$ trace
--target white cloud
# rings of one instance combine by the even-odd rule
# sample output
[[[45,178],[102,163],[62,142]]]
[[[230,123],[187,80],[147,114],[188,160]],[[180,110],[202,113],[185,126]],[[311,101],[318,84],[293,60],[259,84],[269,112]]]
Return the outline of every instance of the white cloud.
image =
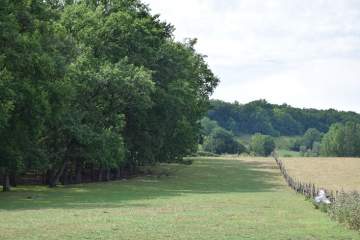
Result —
[[[175,36],[179,40],[189,37],[195,37],[199,39],[197,49],[202,53],[208,55],[208,61],[215,74],[221,78],[221,82],[213,97],[231,101],[246,102],[260,98],[279,103],[287,103],[302,107],[327,108],[360,111],[360,57],[360,1],[352,0],[231,0],[224,1],[212,0],[145,0],[152,8],[154,13],[161,13],[161,18],[175,25],[176,29]]]
[[[318,60],[302,64],[277,73],[264,75],[241,84],[241,88],[237,89],[237,83],[230,84],[219,89],[215,95],[215,97],[223,96],[223,100],[232,101],[237,100],[244,103],[250,99],[266,99],[274,103],[280,104],[285,103],[300,107],[325,108],[333,108],[345,110],[358,110],[359,96],[359,90],[360,62],[352,60]]]

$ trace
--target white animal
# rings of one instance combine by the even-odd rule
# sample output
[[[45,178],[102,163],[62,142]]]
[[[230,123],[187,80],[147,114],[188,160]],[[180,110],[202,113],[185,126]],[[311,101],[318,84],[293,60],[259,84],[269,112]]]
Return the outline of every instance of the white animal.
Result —
[[[331,203],[329,199],[326,196],[326,194],[324,190],[322,189],[318,191],[320,192],[319,193],[317,197],[315,197],[315,202],[318,203],[322,203],[329,204]]]

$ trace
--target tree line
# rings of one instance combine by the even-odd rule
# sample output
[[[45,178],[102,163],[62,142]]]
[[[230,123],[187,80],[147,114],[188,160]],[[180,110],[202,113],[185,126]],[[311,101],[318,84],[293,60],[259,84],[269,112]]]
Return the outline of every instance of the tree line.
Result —
[[[149,7],[138,0],[21,0],[15,1],[3,0],[0,6],[0,172],[4,191],[10,190],[10,185],[16,185],[16,177],[28,171],[42,177],[49,186],[56,186],[60,181],[80,184],[85,174],[92,180],[106,180],[135,172],[138,166],[160,162],[181,161],[182,157],[196,151],[201,129],[199,122],[208,109],[209,97],[218,83],[218,79],[209,68],[203,56],[195,51],[196,39],[188,39],[183,42],[176,42],[173,36],[174,26],[159,19],[159,15],[151,14]]]
[[[281,105],[271,104],[264,100],[255,101],[245,104],[239,104],[238,102],[230,103],[224,102],[220,100],[211,100],[211,108],[208,114],[209,119],[215,121],[223,128],[234,133],[235,135],[246,134],[252,134],[259,133],[274,136],[291,136],[302,135],[309,129],[314,128],[324,133],[328,131],[331,125],[335,123],[340,123],[353,122],[360,123],[360,114],[353,112],[349,112],[337,111],[333,109],[326,110],[306,109],[295,108],[285,104]]]
[[[299,152],[301,156],[310,157],[326,156],[343,157],[360,157],[360,122],[356,120],[359,115],[354,113],[338,112],[334,112],[343,115],[340,122],[336,122],[327,127],[329,131],[323,132],[313,127],[306,130],[304,134],[293,136],[278,136],[279,132],[275,135],[264,134],[260,131],[250,135],[242,135],[230,128],[224,122],[219,122],[206,117],[201,120],[202,132],[201,150],[206,151],[201,154],[208,152],[218,154],[239,154],[243,153],[264,156],[269,156],[276,147],[279,150],[289,150]],[[214,111],[217,111],[215,116],[223,119],[231,119],[232,126],[241,126],[247,124],[247,122],[235,122],[229,115],[222,107],[209,110],[208,116],[214,116]],[[252,126],[264,125],[256,121],[258,120],[253,119]],[[232,106],[232,104],[226,103],[216,100],[212,104],[221,102],[223,105]],[[248,116],[256,115],[256,112],[247,112]],[[324,111],[314,110],[310,111],[317,112],[321,115]],[[314,122],[314,127],[319,125]],[[271,125],[270,119],[267,125]],[[312,120],[310,115],[308,121]],[[307,111],[308,110],[304,110],[304,115]],[[331,120],[323,120],[329,122]],[[333,118],[334,122],[337,119]]]

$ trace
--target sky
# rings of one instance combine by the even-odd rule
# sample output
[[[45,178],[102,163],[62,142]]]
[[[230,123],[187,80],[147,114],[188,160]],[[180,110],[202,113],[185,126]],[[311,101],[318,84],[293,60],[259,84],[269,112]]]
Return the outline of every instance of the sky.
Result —
[[[207,55],[207,61],[210,67],[221,81],[212,97],[230,102],[237,101],[241,103],[246,103],[254,100],[265,99],[272,103],[281,104],[286,103],[296,107],[324,109],[332,108],[340,110],[360,112],[360,0],[202,0],[143,0],[149,6],[154,14],[160,14],[160,18],[174,25],[176,29],[174,33],[176,39],[182,41],[186,38],[198,38],[196,50],[202,54]]]

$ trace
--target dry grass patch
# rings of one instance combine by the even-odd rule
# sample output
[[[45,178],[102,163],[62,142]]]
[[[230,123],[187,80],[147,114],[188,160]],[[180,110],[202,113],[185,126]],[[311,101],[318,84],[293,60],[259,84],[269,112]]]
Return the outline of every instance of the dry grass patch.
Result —
[[[310,182],[315,184],[320,187],[323,187],[327,189],[336,190],[353,191],[355,190],[360,191],[360,158],[281,158],[285,165],[287,169],[289,174],[293,177],[303,182]]]

